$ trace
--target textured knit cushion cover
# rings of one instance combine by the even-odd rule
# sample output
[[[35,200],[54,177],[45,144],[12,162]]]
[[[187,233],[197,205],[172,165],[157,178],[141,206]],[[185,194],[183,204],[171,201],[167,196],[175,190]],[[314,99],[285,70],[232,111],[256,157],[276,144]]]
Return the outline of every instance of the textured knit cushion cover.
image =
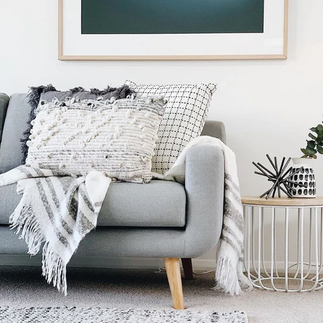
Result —
[[[30,135],[30,131],[32,127],[31,122],[35,117],[35,111],[40,101],[50,102],[55,98],[62,101],[68,98],[75,98],[79,100],[92,99],[94,100],[100,97],[104,100],[113,98],[118,99],[126,98],[134,92],[126,85],[119,87],[107,87],[106,89],[100,90],[95,88],[87,91],[82,87],[76,87],[66,91],[61,91],[57,90],[53,85],[50,84],[46,86],[31,87],[28,96],[28,101],[31,106],[30,116],[27,125],[27,129],[23,133],[23,139],[21,137],[23,158],[21,162],[24,164],[27,156],[28,150],[26,143]]]
[[[105,172],[107,176],[125,181],[142,183],[151,181],[151,160],[154,150],[158,129],[164,110],[164,103],[163,99],[148,98],[142,99],[98,100],[88,100],[78,101],[73,98],[62,101],[55,99],[50,102],[41,102],[36,110],[36,118],[32,122],[33,127],[31,131],[30,139],[27,143],[29,148],[26,165],[38,165],[43,168],[56,169],[62,169],[78,175],[83,175],[94,169]]]
[[[81,87],[77,87],[73,89],[66,91],[59,91],[55,90],[42,92],[40,96],[40,101],[47,101],[49,102],[56,98],[61,101],[65,100],[66,98],[70,98],[74,97],[80,100],[90,99],[94,100],[100,97],[104,100],[109,99],[113,97],[116,99],[125,98],[130,94],[128,86],[122,86],[118,88],[107,87],[109,88],[103,90],[93,89],[88,91]]]
[[[158,139],[155,150],[155,155],[152,161],[152,171],[162,174],[169,170],[174,163],[181,152],[190,140],[200,135],[203,129],[212,96],[216,89],[216,85],[212,83],[208,84],[179,84],[157,85],[147,85],[141,84],[139,85],[129,80],[124,83],[136,92],[138,97],[156,96],[163,96],[167,102],[164,115],[158,130]]]

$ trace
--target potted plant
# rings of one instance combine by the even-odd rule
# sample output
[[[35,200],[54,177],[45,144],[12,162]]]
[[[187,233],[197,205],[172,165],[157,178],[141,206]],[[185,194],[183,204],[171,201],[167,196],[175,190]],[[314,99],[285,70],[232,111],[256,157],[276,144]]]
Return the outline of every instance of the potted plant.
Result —
[[[317,159],[317,153],[322,154],[323,154],[323,124],[319,124],[315,127],[310,128],[310,130],[314,133],[309,133],[308,135],[311,139],[312,140],[307,140],[307,144],[306,148],[301,148],[302,153],[305,154],[300,158],[310,158]]]
[[[317,153],[323,154],[323,124],[319,124],[315,127],[310,128],[311,131],[308,135],[311,140],[307,140],[307,144],[305,148],[300,149],[303,154],[302,158],[292,158],[294,166],[292,170],[299,169],[299,173],[294,176],[294,180],[299,184],[293,186],[292,191],[293,197],[312,198],[316,197],[316,188],[315,175],[313,170],[313,166],[311,161],[317,159]]]

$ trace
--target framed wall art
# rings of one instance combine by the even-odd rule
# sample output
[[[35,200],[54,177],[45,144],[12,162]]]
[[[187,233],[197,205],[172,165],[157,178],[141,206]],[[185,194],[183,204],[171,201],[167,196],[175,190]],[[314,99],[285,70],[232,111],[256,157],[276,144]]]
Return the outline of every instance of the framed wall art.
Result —
[[[288,0],[138,0],[58,0],[58,59],[63,60],[208,60],[231,59],[287,59]]]

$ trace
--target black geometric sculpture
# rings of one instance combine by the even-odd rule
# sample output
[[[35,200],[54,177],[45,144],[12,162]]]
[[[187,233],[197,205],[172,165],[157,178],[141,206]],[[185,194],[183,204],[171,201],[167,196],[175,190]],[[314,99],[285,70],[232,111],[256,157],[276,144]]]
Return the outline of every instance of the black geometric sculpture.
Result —
[[[274,163],[268,154],[265,155],[274,169],[274,172],[270,171],[264,166],[259,163],[252,162],[253,165],[257,167],[260,172],[255,171],[255,175],[256,174],[267,177],[269,181],[273,183],[272,187],[260,196],[260,198],[265,197],[267,200],[271,194],[273,199],[277,191],[279,199],[281,196],[281,191],[285,193],[289,198],[293,198],[291,190],[292,185],[295,184],[299,186],[303,184],[292,181],[294,175],[300,172],[301,168],[297,169],[293,171],[291,166],[287,171],[286,169],[291,160],[290,157],[285,164],[285,156],[282,160],[280,167],[278,167],[277,160],[274,156]]]

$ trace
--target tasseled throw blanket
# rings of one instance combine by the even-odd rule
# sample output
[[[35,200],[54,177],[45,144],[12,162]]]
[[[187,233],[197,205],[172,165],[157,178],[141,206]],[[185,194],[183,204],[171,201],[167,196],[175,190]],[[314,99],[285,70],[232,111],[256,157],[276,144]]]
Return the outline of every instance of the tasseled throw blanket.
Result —
[[[96,171],[92,171],[85,177],[75,177],[71,174],[60,171],[53,171],[23,166],[19,167],[0,175],[0,186],[18,182],[17,192],[22,195],[21,201],[10,218],[11,227],[15,228],[28,245],[29,254],[34,255],[38,253],[42,245],[43,267],[43,274],[49,283],[52,282],[58,289],[66,294],[67,289],[66,278],[66,266],[77,247],[86,234],[96,227],[97,219],[102,203],[110,184],[111,179]],[[243,216],[235,156],[233,152],[219,140],[208,136],[203,136],[192,140],[183,151],[172,168],[166,175],[165,179],[174,179],[183,182],[185,178],[185,164],[186,152],[190,147],[201,144],[209,144],[221,148],[224,155],[225,186],[224,215],[222,233],[218,246],[216,275],[217,288],[231,294],[239,294],[241,290],[240,283],[242,287],[252,286],[242,272],[243,258]]]
[[[180,155],[171,169],[165,174],[165,178],[170,180],[174,179],[179,182],[185,182],[185,162],[187,150],[194,146],[198,145],[207,144],[215,147],[219,147],[222,151],[224,156],[224,214],[222,231],[220,239],[217,246],[217,253],[215,278],[216,282],[215,289],[219,289],[232,295],[240,294],[241,290],[240,286],[251,289],[252,285],[243,273],[244,249],[243,245],[244,237],[244,227],[243,210],[241,200],[236,161],[235,155],[231,149],[224,144],[221,140],[208,136],[200,136],[189,142]]]
[[[48,283],[52,282],[61,292],[67,293],[66,266],[81,241],[97,224],[97,217],[110,183],[111,179],[96,171],[92,171],[85,177],[74,177],[68,173],[60,171],[54,171],[24,166],[20,166],[0,176],[0,186],[17,182],[17,193],[22,195],[22,199],[10,218],[11,228],[15,228],[28,245],[28,253],[35,256],[42,246],[42,272]]]

